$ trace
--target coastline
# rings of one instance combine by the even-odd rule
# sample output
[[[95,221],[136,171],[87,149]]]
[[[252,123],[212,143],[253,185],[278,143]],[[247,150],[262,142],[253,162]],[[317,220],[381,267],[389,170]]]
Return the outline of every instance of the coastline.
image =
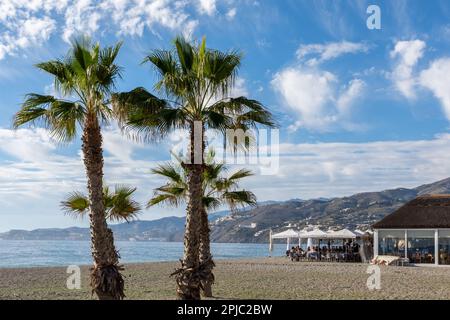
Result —
[[[0,268],[56,267],[54,266],[66,267],[69,265],[91,265],[92,261],[89,241],[54,241],[50,240],[40,241],[34,241],[22,240],[14,241],[8,240],[0,246]],[[116,241],[117,249],[121,257],[119,262],[126,264],[157,262],[167,261],[168,262],[177,262],[183,255],[184,245],[180,242],[132,242]],[[215,259],[226,259],[266,257],[269,255],[269,244],[256,244],[212,243],[211,246]],[[274,246],[273,255],[283,256],[286,246],[282,244]]]
[[[366,285],[368,277],[367,264],[304,262],[293,262],[283,257],[268,258],[236,259],[216,260],[214,294],[216,299],[418,299],[450,299],[450,268],[418,267],[381,267],[381,290],[369,290]],[[66,286],[67,278],[71,275],[66,273],[66,267],[57,267],[7,268],[0,269],[0,299],[91,299],[89,284],[89,266],[81,266],[81,289],[68,290]],[[125,264],[126,294],[128,299],[175,299],[175,282],[168,276],[178,266],[178,262],[150,262],[148,263]]]

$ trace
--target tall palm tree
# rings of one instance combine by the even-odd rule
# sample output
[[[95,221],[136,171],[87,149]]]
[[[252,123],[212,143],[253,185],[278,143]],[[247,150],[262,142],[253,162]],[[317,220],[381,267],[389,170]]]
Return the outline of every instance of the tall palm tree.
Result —
[[[204,296],[208,297],[212,297],[212,285],[214,282],[214,276],[212,272],[215,265],[212,256],[210,246],[210,231],[208,217],[208,212],[223,205],[228,205],[233,213],[238,206],[252,206],[256,205],[256,197],[252,192],[245,190],[239,190],[239,182],[244,178],[253,175],[250,171],[243,169],[237,171],[225,178],[224,173],[228,171],[228,166],[214,162],[214,152],[210,150],[205,160],[205,166],[203,172],[202,198],[203,208],[201,213],[200,242],[199,256],[201,268],[201,286]],[[151,171],[151,172],[167,179],[166,184],[156,189],[153,196],[147,203],[147,208],[159,204],[165,204],[170,206],[177,207],[183,203],[188,201],[188,183],[187,185],[188,171],[182,165],[181,159],[177,158],[178,162],[161,165]]]
[[[67,142],[74,140],[78,130],[82,129],[82,149],[87,179],[87,185],[89,196],[89,213],[91,233],[91,246],[94,265],[91,274],[91,283],[92,289],[100,299],[124,299],[124,281],[120,272],[119,257],[114,245],[113,235],[106,222],[105,208],[103,200],[103,158],[101,125],[108,122],[112,116],[112,111],[109,105],[110,97],[115,85],[116,80],[121,77],[121,69],[115,62],[122,43],[110,47],[100,48],[99,44],[93,44],[89,39],[81,39],[74,42],[66,57],[37,64],[36,67],[54,77],[54,86],[61,97],[32,93],[28,94],[20,110],[16,114],[14,120],[14,127],[19,127],[26,124],[35,124],[39,122],[50,130],[54,137],[60,141]]]
[[[182,164],[187,170],[187,184],[188,196],[184,244],[184,251],[181,268],[175,272],[177,284],[177,294],[180,299],[200,299],[200,284],[199,239],[201,215],[203,209],[202,198],[203,155],[205,148],[205,130],[212,129],[224,132],[229,128],[245,128],[259,124],[273,126],[271,114],[260,102],[243,97],[232,98],[228,95],[233,87],[241,60],[241,54],[235,51],[224,52],[206,48],[205,38],[198,46],[190,43],[182,38],[176,38],[172,50],[154,50],[143,60],[153,66],[159,79],[155,86],[159,97],[140,87],[128,92],[121,93],[113,96],[113,106],[123,128],[133,130],[151,140],[162,137],[176,129],[186,129],[189,133],[190,154],[187,161]]]
[[[112,222],[129,221],[136,218],[138,213],[141,211],[141,206],[131,197],[136,190],[136,188],[132,188],[118,185],[120,186],[115,186],[114,192],[111,192],[110,187],[104,187],[103,192],[103,199],[106,217],[106,219]],[[82,193],[77,191],[68,195],[68,196],[65,200],[61,202],[61,206],[64,212],[77,218],[79,217],[83,218],[89,211],[89,197]]]

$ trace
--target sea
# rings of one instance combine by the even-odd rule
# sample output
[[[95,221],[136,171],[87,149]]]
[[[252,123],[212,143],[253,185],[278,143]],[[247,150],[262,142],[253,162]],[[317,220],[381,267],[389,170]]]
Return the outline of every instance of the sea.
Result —
[[[0,268],[32,267],[53,266],[88,265],[92,263],[90,252],[90,241],[38,240],[0,240]],[[120,254],[122,263],[156,262],[159,261],[177,261],[182,257],[183,251],[183,243],[179,242],[126,241],[116,241],[116,246]],[[262,257],[269,257],[269,244],[219,243],[212,243],[211,248],[214,259],[238,259]],[[274,244],[271,256],[282,256],[285,252],[286,248],[286,244]]]

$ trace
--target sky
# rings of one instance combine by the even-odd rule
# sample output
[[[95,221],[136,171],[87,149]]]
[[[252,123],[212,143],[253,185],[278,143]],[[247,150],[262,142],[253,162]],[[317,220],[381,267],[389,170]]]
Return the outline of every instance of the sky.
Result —
[[[126,91],[142,85],[152,91],[156,80],[151,67],[140,63],[152,49],[169,48],[174,37],[180,34],[196,42],[206,35],[208,47],[223,50],[240,50],[244,56],[233,93],[259,100],[274,114],[279,124],[279,141],[271,143],[279,151],[278,166],[268,174],[254,167],[256,174],[241,185],[255,192],[259,201],[341,196],[400,187],[412,187],[450,177],[450,130],[450,3],[446,1],[349,1],[179,0],[78,0],[0,0],[0,231],[49,227],[86,226],[88,221],[74,220],[61,212],[59,204],[72,190],[84,191],[86,182],[78,138],[70,144],[62,144],[54,140],[45,129],[30,127],[13,130],[10,122],[28,93],[53,94],[52,78],[32,66],[36,63],[62,57],[66,54],[72,38],[84,34],[104,45],[111,45],[122,39],[124,43],[117,62],[124,70],[123,78],[117,84],[117,91]],[[170,151],[182,140],[177,132],[158,144],[144,144],[124,138],[115,123],[104,127],[105,182],[109,185],[124,184],[137,187],[137,200],[145,203],[162,180],[150,174],[151,168],[170,159]],[[184,208],[174,209],[158,207],[143,211],[139,218],[148,220],[175,215],[184,216]],[[381,29],[369,29],[366,22],[370,15],[366,10],[371,4],[379,5],[381,16]]]

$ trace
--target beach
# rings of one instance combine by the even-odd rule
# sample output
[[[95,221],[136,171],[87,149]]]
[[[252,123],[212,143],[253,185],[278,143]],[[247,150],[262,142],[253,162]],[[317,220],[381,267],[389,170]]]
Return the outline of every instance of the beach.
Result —
[[[381,289],[369,290],[366,284],[370,274],[367,273],[368,264],[304,262],[293,262],[283,257],[264,258],[229,260],[217,260],[215,269],[216,283],[213,288],[215,299],[417,299],[450,299],[450,267],[403,267],[381,266]],[[66,284],[68,276],[66,268],[58,267],[10,268],[0,269],[0,299],[91,299],[89,284],[89,266],[81,266],[81,289],[68,290]],[[124,272],[127,299],[175,299],[175,281],[168,276],[178,266],[178,262],[154,262],[150,263],[126,264]]]

